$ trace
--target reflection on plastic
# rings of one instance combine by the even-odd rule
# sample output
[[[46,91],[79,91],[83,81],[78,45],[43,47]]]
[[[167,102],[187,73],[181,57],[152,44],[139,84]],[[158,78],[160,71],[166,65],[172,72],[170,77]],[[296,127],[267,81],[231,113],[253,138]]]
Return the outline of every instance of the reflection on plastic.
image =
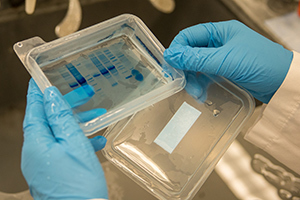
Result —
[[[141,151],[136,148],[136,147],[129,143],[122,143],[122,144],[117,147],[117,148],[122,149],[122,152],[133,161],[136,163],[140,163],[141,161],[143,162],[142,166],[147,168],[149,171],[154,172],[155,172],[154,176],[165,182],[170,182],[170,181],[166,175],[163,170],[161,170],[159,166],[154,163],[153,163],[152,159],[151,159],[147,156]]]

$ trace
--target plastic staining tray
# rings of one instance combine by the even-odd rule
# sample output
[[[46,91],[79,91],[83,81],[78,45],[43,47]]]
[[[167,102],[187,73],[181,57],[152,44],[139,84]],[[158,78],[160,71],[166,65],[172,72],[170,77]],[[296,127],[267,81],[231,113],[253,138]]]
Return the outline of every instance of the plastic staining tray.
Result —
[[[103,152],[106,158],[115,164],[118,168],[151,193],[160,199],[192,199],[193,197],[203,184],[211,172],[218,161],[236,137],[240,129],[251,115],[255,106],[253,99],[249,94],[227,80],[217,77],[212,77],[201,74],[195,74],[193,79],[199,81],[197,86],[202,90],[198,95],[193,97],[184,90],[139,112],[127,118],[108,128],[105,134],[108,140],[107,144]],[[190,88],[188,78],[186,89]]]
[[[42,91],[47,87],[52,86],[56,86],[64,96],[72,109],[81,127],[86,134],[92,134],[123,118],[128,116],[183,89],[185,84],[185,79],[182,71],[174,69],[164,62],[163,55],[164,48],[140,19],[133,15],[125,14],[114,18],[96,25],[62,38],[46,43],[40,37],[35,37],[15,44],[14,49],[26,68],[34,79]],[[93,111],[100,110],[102,115],[98,115],[94,117]]]

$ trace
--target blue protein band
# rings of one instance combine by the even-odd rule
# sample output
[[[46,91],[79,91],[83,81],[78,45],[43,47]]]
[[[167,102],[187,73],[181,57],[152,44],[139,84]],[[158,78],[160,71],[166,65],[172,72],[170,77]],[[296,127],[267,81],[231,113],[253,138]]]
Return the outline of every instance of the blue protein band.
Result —
[[[201,112],[196,109],[185,102],[184,102],[172,118],[157,137],[154,141],[155,143],[171,154],[186,134],[201,114]]]

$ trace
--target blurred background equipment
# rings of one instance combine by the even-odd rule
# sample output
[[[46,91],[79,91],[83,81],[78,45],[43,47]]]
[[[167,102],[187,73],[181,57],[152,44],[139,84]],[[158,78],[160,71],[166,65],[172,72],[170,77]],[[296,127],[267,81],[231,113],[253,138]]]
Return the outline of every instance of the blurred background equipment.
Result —
[[[35,36],[40,36],[48,42],[60,37],[55,30],[67,15],[72,0],[40,0],[31,2],[29,11],[34,12],[29,16],[25,11],[25,0],[0,0],[0,58],[1,62],[0,85],[0,189],[0,199],[23,200],[31,199],[27,185],[22,175],[20,168],[21,149],[23,140],[22,125],[25,109],[27,85],[30,77],[12,49],[14,43]],[[78,29],[82,29],[124,13],[131,13],[140,17],[163,45],[167,47],[178,32],[187,27],[200,23],[221,21],[235,19],[239,20],[263,35],[275,41],[285,45],[265,24],[266,20],[287,15],[297,10],[298,2],[289,0],[197,0],[121,0],[79,0],[82,14],[80,23],[77,19]],[[134,199],[155,200],[155,198],[122,173],[104,158],[101,152],[97,153],[107,176],[107,180],[110,193],[110,199],[114,200],[125,199]],[[238,200],[237,196],[229,186],[224,177],[214,171],[208,178],[193,200],[229,199]],[[237,140],[252,159],[256,153],[262,155],[275,165],[283,168],[298,180],[299,176],[256,147],[244,140],[241,133]],[[246,161],[247,169],[251,170],[251,161],[247,155],[246,159],[238,158],[235,162]],[[243,177],[245,169],[234,173],[239,178]],[[269,183],[268,187],[273,187],[273,191],[277,191],[275,186]],[[259,196],[254,191],[251,196]],[[79,14],[79,6],[75,12]],[[234,167],[230,170],[239,170]],[[231,152],[236,152],[233,147]],[[78,7],[79,2],[75,3]]]

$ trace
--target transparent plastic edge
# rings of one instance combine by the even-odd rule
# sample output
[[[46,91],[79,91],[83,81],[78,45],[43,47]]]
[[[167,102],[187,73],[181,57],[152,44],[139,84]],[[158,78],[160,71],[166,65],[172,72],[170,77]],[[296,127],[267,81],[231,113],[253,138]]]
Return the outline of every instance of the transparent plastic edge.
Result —
[[[113,26],[118,23],[120,23],[126,19],[136,17],[131,14],[123,14],[114,17],[76,32],[64,37],[56,39],[50,42],[46,42],[39,37],[38,36],[34,37],[18,42],[14,44],[13,48],[15,52],[24,66],[31,76],[35,81],[43,93],[47,87],[53,86],[52,85],[42,71],[39,66],[31,56],[34,52],[40,53],[40,51],[44,51],[54,47],[55,46],[64,44],[66,42],[77,39],[78,37],[83,36],[102,29]]]
[[[35,81],[43,93],[45,89],[46,88],[51,86],[51,85],[49,81],[44,74],[38,65],[32,58],[30,55],[32,51],[36,48],[45,44],[47,43],[39,37],[34,37],[16,43],[14,44],[13,49],[28,72],[32,77]]]
[[[114,151],[110,144],[109,147],[102,150],[103,155],[109,160],[113,162],[117,167],[122,169],[124,173],[133,180],[139,185],[147,191],[160,199],[170,199],[183,200],[192,199],[207,179],[213,170],[217,163],[224,154],[231,144],[236,138],[240,131],[244,126],[246,121],[250,118],[253,112],[255,107],[255,103],[253,98],[250,93],[244,90],[238,86],[224,78],[220,78],[226,82],[227,87],[232,87],[235,91],[230,90],[236,96],[240,98],[243,103],[243,106],[239,113],[239,115],[234,119],[229,128],[225,131],[223,135],[227,132],[231,133],[226,138],[222,137],[220,141],[216,145],[214,149],[214,154],[216,154],[215,149],[217,149],[217,155],[219,156],[214,156],[210,153],[206,160],[211,156],[213,157],[212,161],[207,166],[204,174],[199,173],[200,167],[202,170],[204,166],[199,167],[195,174],[197,175],[192,177],[187,185],[179,192],[173,193],[173,196],[165,194],[167,192],[157,188],[153,188],[148,185],[147,182],[140,177],[122,163],[122,161],[119,161],[115,158],[111,158],[109,151]],[[105,134],[105,137],[110,137],[109,132]],[[190,186],[191,190],[187,190]],[[193,182],[192,180],[198,180]],[[121,132],[120,131],[117,135]],[[149,177],[146,178],[149,179]]]
[[[149,38],[151,39],[153,44],[155,45],[157,49],[159,49],[162,54],[165,50],[165,48],[160,42],[154,35],[150,30],[140,18],[134,15],[128,14],[126,15],[130,15],[135,20],[137,24],[143,31],[148,37]]]
[[[135,100],[134,103],[130,102],[98,118],[89,123],[89,122],[81,124],[80,125],[85,134],[89,136],[97,132],[110,125],[114,122],[125,118],[133,113],[141,110],[147,107],[176,93],[180,91],[184,88],[186,83],[185,78],[183,71],[174,68],[166,64],[168,68],[172,68],[173,73],[176,73],[176,79],[172,81],[172,83],[157,89]],[[135,21],[136,25],[140,28],[143,34],[145,34],[146,38],[149,39],[151,43],[162,56],[165,49],[163,46],[152,33],[150,30],[140,18],[134,15],[130,14],[123,14],[112,19],[124,18],[123,21],[131,19]],[[124,109],[127,111],[115,118],[109,118],[109,116],[115,112],[121,113]],[[147,96],[154,96],[148,99]],[[163,71],[163,67],[159,68]],[[147,98],[147,101],[143,100]],[[99,122],[104,121],[106,122]]]
[[[121,14],[123,15],[116,16],[112,18],[98,23],[91,26],[78,31],[66,36],[51,41],[38,46],[34,48],[34,51],[44,51],[59,45],[62,45],[67,42],[78,39],[80,37],[82,37],[100,30],[114,26],[116,24],[120,23],[125,20],[129,18],[129,17],[133,17],[135,15],[127,14]],[[123,21],[122,19],[123,17]]]
[[[21,42],[28,42],[29,45],[34,39],[40,40],[35,46],[33,43],[32,48],[30,48],[22,55],[16,50],[20,44],[20,41],[14,45],[14,49],[19,58],[29,73],[36,82],[42,92],[48,87],[53,86],[42,71],[40,67],[34,59],[33,56],[39,53],[48,49],[52,48],[57,45],[61,45],[68,41],[74,40],[83,35],[86,35],[92,32],[98,31],[102,28],[107,28],[108,26],[112,26],[118,23],[121,23],[129,19],[133,19],[140,29],[141,27],[144,34],[151,39],[151,44],[155,46],[159,52],[163,54],[164,48],[160,42],[156,38],[142,21],[141,19],[134,15],[130,14],[124,14],[120,15],[87,28],[69,35],[62,38],[57,39],[47,43],[38,37],[34,37]],[[147,99],[147,96],[142,96],[148,100],[147,101],[143,100],[135,101],[135,104],[141,102],[141,104],[137,106],[131,105],[130,103],[123,106],[112,112],[122,112],[122,110],[127,110],[124,113],[116,118],[112,118],[105,123],[100,123],[91,128],[91,127],[85,125],[86,123],[79,124],[86,135],[91,135],[95,133],[108,126],[117,120],[120,120],[159,101],[172,95],[180,91],[184,88],[185,84],[185,80],[183,72],[180,70],[172,68],[174,72],[177,73],[180,78],[173,80],[171,84],[167,84],[166,87],[162,87],[149,93],[148,96],[154,96],[151,98]]]
[[[105,114],[107,116],[100,117],[92,122],[92,127],[90,127],[86,125],[88,123],[80,124],[80,126],[87,136],[91,135],[112,124],[113,122],[121,120],[133,114],[134,113],[139,111],[166,98],[171,96],[180,91],[184,88],[186,83],[185,79],[179,79],[181,80],[176,80],[171,84],[169,84],[164,87],[159,88],[153,91],[148,94],[138,98],[134,102],[130,102],[122,106],[117,109]],[[118,115],[118,117],[114,118],[109,118],[109,116],[114,113],[121,113],[123,114]],[[147,96],[151,96],[149,95],[153,96],[151,98],[147,98]],[[101,120],[105,121],[106,122],[101,122]],[[123,113],[122,112],[122,111],[127,111]],[[173,86],[175,85],[176,87]]]
[[[180,199],[188,199],[193,198],[205,182],[211,173],[218,162],[232,143],[234,141],[253,113],[255,107],[255,103],[254,99],[250,93],[239,86],[224,78],[217,77],[225,81],[225,85],[220,85],[225,88],[236,96],[241,100],[243,104],[243,108],[240,110],[239,114],[233,121],[223,135],[227,132],[231,133],[226,138],[222,137],[214,147],[214,154],[218,154],[213,159],[209,159],[210,156],[213,157],[211,153],[210,153],[205,160],[213,160],[207,166],[204,174],[199,177],[195,176],[190,179],[193,180],[198,180],[192,190],[183,192]],[[232,87],[235,91],[229,90],[228,87]],[[199,167],[198,170],[194,173],[200,175],[197,173],[200,169]],[[186,187],[190,187],[187,184]],[[203,169],[203,167],[200,168]]]
[[[151,179],[151,177],[140,177],[139,174],[134,173],[134,172],[125,165],[120,160],[121,156],[120,158],[119,154],[117,158],[115,158],[111,157],[109,152],[114,150],[112,146],[107,144],[104,149],[101,150],[102,153],[105,158],[106,158],[118,168],[129,178],[148,192],[152,195],[162,200],[172,199],[174,198],[165,198],[166,196],[162,193],[157,193],[155,192],[155,188],[153,188],[147,184],[147,179]],[[108,128],[103,135],[105,137],[109,140],[111,128],[113,129],[113,128],[116,124],[109,126]],[[130,118],[125,124],[123,128],[125,128],[134,116],[136,114],[133,114]],[[122,128],[120,132],[123,130]],[[109,150],[106,149],[109,148]]]

